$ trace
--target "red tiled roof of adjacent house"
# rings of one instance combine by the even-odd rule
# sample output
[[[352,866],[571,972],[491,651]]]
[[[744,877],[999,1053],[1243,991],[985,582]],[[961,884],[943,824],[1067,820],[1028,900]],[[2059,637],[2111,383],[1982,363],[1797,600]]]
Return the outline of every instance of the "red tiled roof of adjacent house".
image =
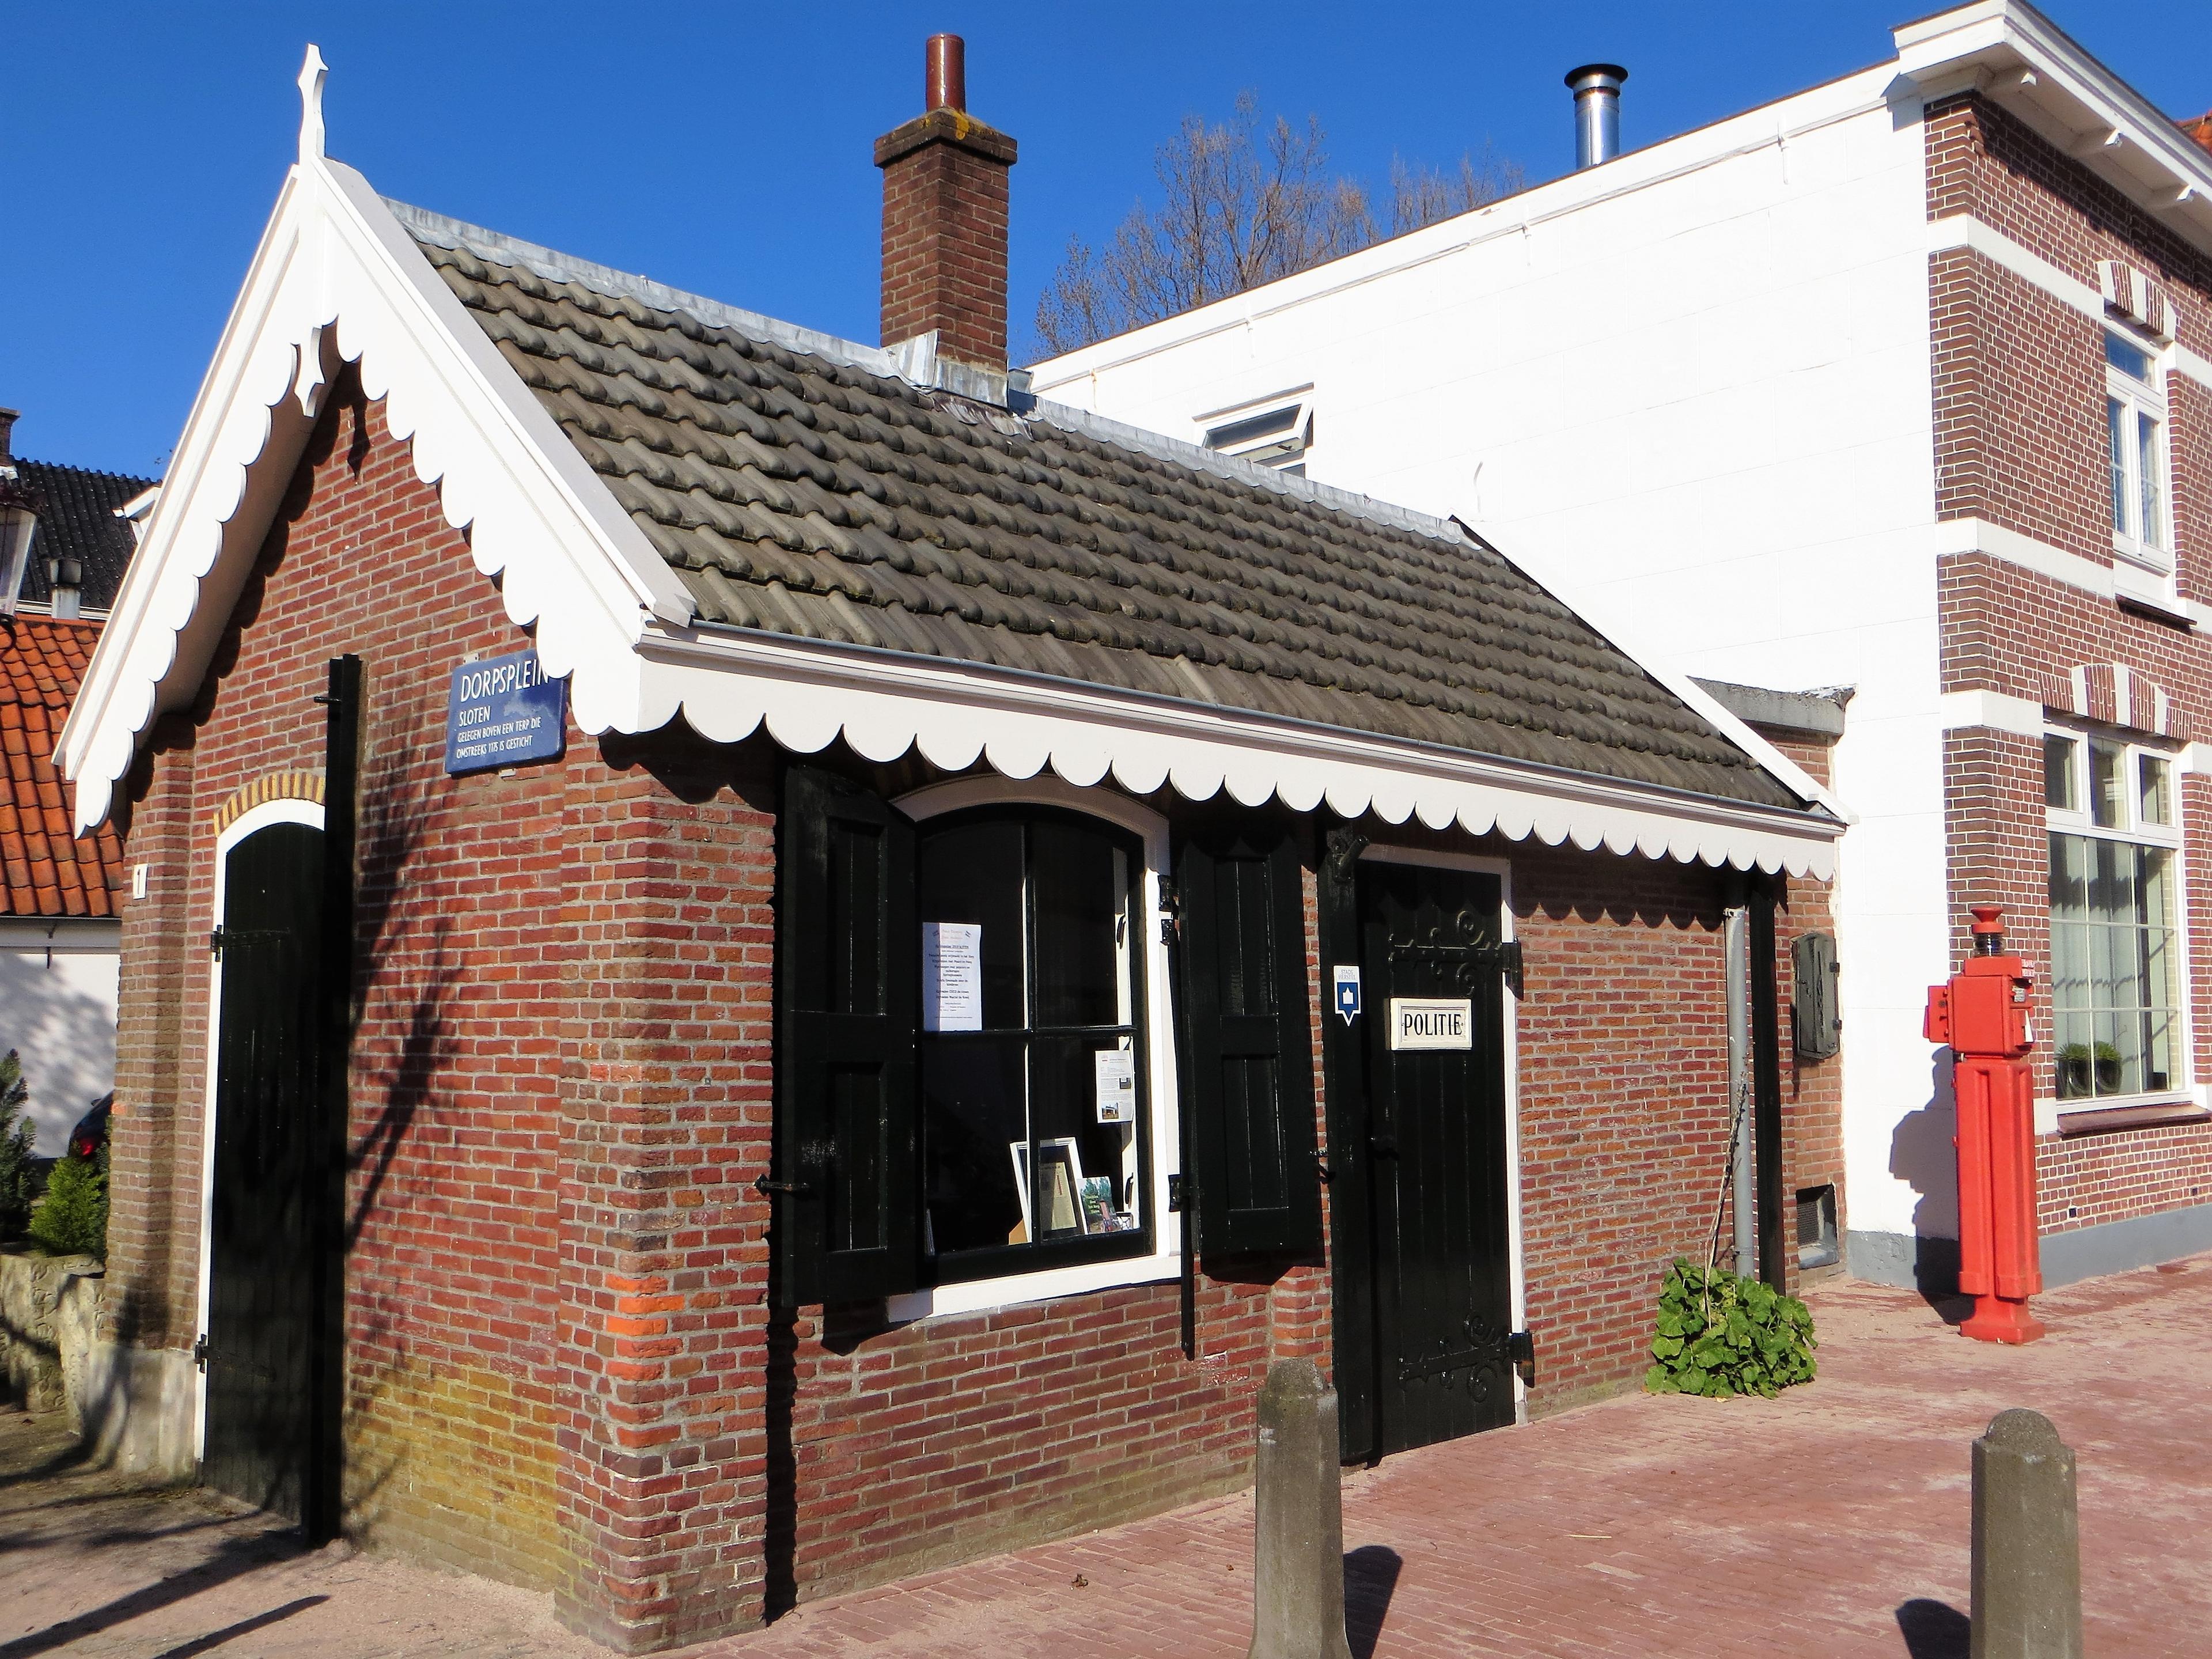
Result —
[[[2204,116],[2179,123],[2184,133],[2209,151],[2212,151],[2212,112],[2208,112]]]
[[[80,839],[72,837],[67,788],[53,757],[56,740],[100,631],[98,623],[19,615],[0,618],[0,916],[107,918],[115,915],[114,891],[122,870],[122,848],[116,829],[107,823]]]

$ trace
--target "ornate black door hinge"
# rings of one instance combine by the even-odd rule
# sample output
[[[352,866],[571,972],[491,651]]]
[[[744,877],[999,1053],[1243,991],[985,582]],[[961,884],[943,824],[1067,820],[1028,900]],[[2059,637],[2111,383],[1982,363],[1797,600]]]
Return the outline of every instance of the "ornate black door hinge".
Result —
[[[753,1184],[757,1191],[764,1196],[777,1194],[796,1196],[811,1195],[816,1190],[811,1184],[804,1182],[779,1182],[772,1179],[764,1172],[757,1177]]]
[[[222,955],[225,940],[224,929],[220,926],[216,926],[210,933],[209,946],[212,955],[219,960]]]
[[[192,1358],[197,1370],[203,1373],[206,1371],[211,1351],[207,1335],[203,1333],[197,1337],[192,1350]]]
[[[1159,911],[1161,927],[1161,941],[1164,945],[1175,945],[1180,942],[1182,912],[1179,893],[1171,880],[1163,879],[1160,884]]]

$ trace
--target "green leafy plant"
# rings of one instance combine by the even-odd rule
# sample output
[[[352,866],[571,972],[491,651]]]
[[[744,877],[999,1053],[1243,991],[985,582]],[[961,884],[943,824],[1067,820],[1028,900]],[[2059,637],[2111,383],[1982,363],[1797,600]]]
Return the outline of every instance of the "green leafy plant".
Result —
[[[2059,1092],[2062,1097],[2086,1097],[2093,1093],[2092,1080],[2094,1074],[2095,1094],[2119,1093],[2122,1078],[2122,1055],[2112,1043],[2100,1041],[2093,1046],[2075,1042],[2066,1045],[2059,1051]]]
[[[30,1218],[36,1191],[36,1170],[33,1153],[33,1126],[20,1111],[29,1093],[17,1051],[11,1049],[0,1058],[0,1242],[21,1237]]]
[[[108,1151],[104,1146],[94,1159],[70,1155],[56,1163],[49,1175],[46,1196],[39,1205],[30,1224],[30,1237],[51,1254],[105,1255],[108,1212]]]
[[[1645,1390],[1726,1398],[1742,1392],[1773,1398],[1782,1388],[1812,1380],[1817,1369],[1811,1351],[1817,1346],[1812,1316],[1805,1304],[1753,1279],[1678,1258],[1663,1280]]]

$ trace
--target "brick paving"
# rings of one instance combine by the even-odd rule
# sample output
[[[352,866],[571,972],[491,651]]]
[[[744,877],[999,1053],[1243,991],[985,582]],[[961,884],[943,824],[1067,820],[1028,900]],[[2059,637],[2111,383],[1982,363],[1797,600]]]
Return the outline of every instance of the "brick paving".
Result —
[[[2024,1404],[2046,1412],[2079,1455],[2087,1644],[2093,1655],[2196,1655],[2212,1621],[2212,1578],[2198,1565],[2212,1534],[2202,1498],[2212,1486],[2212,1255],[2078,1285],[2039,1299],[2051,1336],[2022,1351],[1958,1340],[1917,1297],[1845,1282],[1814,1294],[1823,1341],[1821,1380],[1771,1403],[1626,1397],[1530,1425],[1405,1455],[1346,1478],[1345,1499],[1352,1650],[1362,1659],[1429,1659],[1429,1656],[1797,1655],[1966,1656],[1969,1443],[1997,1410]],[[235,1656],[474,1654],[568,1659],[599,1651],[554,1625],[544,1597],[397,1562],[299,1550],[265,1522],[200,1492],[137,1493],[101,1475],[41,1466],[61,1450],[51,1426],[19,1418],[0,1424],[0,1659],[52,1653],[188,1659],[226,1644]],[[808,1659],[864,1651],[899,1659],[972,1659],[979,1653],[1241,1659],[1248,1645],[1252,1509],[1247,1498],[1224,1500],[800,1609],[763,1632],[685,1650],[697,1659]]]

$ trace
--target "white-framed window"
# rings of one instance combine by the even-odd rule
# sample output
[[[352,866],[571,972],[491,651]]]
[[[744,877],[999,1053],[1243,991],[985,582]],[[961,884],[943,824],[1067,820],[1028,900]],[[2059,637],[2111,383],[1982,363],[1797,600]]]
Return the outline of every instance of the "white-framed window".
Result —
[[[1271,466],[1289,476],[1304,477],[1313,441],[1315,419],[1310,385],[1213,410],[1197,417],[1200,445],[1208,449]]]
[[[2174,755],[2093,731],[2052,729],[2045,736],[2045,776],[2049,853],[2053,1091],[2062,1108],[2179,1093],[2187,1085],[2179,896],[2180,839]]]
[[[2115,552],[2160,573],[2170,571],[2172,563],[2166,424],[2167,411],[2158,355],[2130,337],[2109,327],[2105,332],[2107,458],[2110,511]]]
[[[925,1289],[890,1299],[894,1320],[970,1311],[1173,1277],[1180,1261],[1179,1234],[1167,1220],[1169,1180],[1177,1172],[1180,1115],[1161,902],[1169,845],[1166,820],[1117,794],[1040,778],[1020,783],[981,776],[929,785],[896,803],[918,825],[917,921],[927,929],[918,1059],[924,1121],[921,1145]],[[950,1006],[946,985],[971,984],[972,1003]]]

